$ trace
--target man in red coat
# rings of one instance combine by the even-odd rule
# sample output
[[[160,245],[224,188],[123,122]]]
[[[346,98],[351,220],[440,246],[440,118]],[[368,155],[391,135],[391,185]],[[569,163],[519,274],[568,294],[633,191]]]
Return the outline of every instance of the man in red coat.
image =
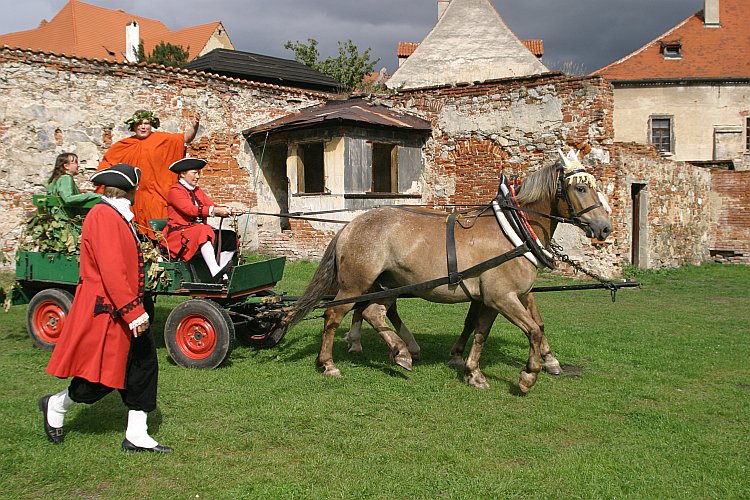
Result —
[[[167,198],[168,222],[160,242],[169,252],[172,257],[189,261],[199,250],[212,275],[220,280],[224,277],[226,268],[230,266],[237,247],[237,236],[233,231],[221,230],[221,246],[217,260],[215,245],[219,232],[204,222],[209,216],[226,217],[242,214],[242,210],[215,204],[198,185],[202,169],[206,164],[205,160],[194,158],[186,158],[174,162],[168,169],[178,174],[178,182],[170,188]]]
[[[119,390],[122,400],[129,410],[128,425],[122,447],[130,451],[172,452],[171,448],[160,445],[148,434],[147,413],[156,409],[158,366],[155,345],[149,327],[149,317],[144,308],[144,263],[139,241],[132,223],[133,215],[130,209],[140,178],[140,170],[128,164],[118,164],[94,174],[90,181],[104,187],[102,202],[94,206],[87,215],[82,226],[80,249],[80,278],[67,320],[47,367],[47,373],[62,378],[72,377],[69,387],[59,393],[42,397],[38,405],[42,411],[46,436],[55,444],[63,442],[63,417],[74,402],[93,404],[115,389]]]
[[[176,177],[168,168],[174,161],[185,157],[185,146],[194,140],[199,127],[200,113],[194,113],[191,125],[182,133],[154,132],[160,125],[160,120],[153,112],[145,110],[137,110],[125,123],[134,134],[113,144],[105,154],[98,167],[98,171],[121,162],[132,165],[142,170],[142,177],[133,208],[137,230],[155,241],[155,236],[149,225],[149,219],[166,219],[166,198],[170,186],[176,182]]]

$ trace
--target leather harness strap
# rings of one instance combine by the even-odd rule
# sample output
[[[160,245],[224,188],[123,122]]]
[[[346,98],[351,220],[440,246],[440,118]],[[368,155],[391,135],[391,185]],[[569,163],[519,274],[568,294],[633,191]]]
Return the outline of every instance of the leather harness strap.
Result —
[[[316,308],[326,308],[349,303],[354,303],[367,302],[384,298],[390,298],[408,294],[420,290],[432,289],[444,285],[449,284],[449,279],[447,276],[416,284],[403,286],[365,294],[359,296],[331,301],[317,305]],[[460,274],[464,279],[473,277],[480,274],[486,270],[496,267],[508,261],[518,257],[529,251],[528,243],[523,243],[512,250],[464,270]]]
[[[448,284],[453,287],[458,284],[462,289],[468,298],[471,299],[472,297],[463,280],[463,275],[458,271],[456,245],[455,244],[455,230],[457,215],[454,211],[448,217],[446,223],[446,248],[448,272]]]

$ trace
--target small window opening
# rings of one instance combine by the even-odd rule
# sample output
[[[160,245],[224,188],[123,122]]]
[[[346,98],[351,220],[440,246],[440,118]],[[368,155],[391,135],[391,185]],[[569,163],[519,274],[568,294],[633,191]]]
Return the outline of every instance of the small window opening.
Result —
[[[397,146],[393,144],[372,143],[372,192],[385,192],[394,193],[398,191],[397,167],[398,164]]]
[[[681,43],[677,42],[670,42],[668,43],[662,42],[661,47],[661,51],[663,54],[665,59],[682,59]]]
[[[299,171],[299,182],[298,191],[302,193],[322,193],[325,191],[324,170],[324,143],[309,143],[298,145],[298,155],[300,160]]]

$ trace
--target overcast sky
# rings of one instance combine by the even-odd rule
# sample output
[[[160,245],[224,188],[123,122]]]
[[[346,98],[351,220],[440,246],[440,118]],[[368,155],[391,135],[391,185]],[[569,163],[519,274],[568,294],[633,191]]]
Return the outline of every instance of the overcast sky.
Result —
[[[375,69],[386,67],[391,74],[397,66],[396,49],[398,41],[421,41],[436,22],[437,0],[95,0],[86,3],[114,9],[118,8],[132,14],[162,21],[171,30],[217,21],[223,23],[236,49],[268,55],[293,59],[292,52],[283,48],[286,40],[306,42],[309,37],[318,40],[322,57],[336,54],[338,41],[352,40],[363,51],[370,47],[372,59],[381,58]],[[493,0],[496,9],[519,38],[543,38],[545,51],[543,61],[550,66],[557,66],[570,60],[580,72],[594,71],[630,53],[703,8],[704,0]],[[68,0],[0,0],[3,15],[0,19],[0,34],[35,28],[42,19],[51,20]]]

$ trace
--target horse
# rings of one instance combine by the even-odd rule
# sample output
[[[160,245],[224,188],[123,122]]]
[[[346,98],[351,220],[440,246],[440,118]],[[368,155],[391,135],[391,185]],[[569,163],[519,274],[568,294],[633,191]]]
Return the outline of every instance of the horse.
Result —
[[[503,232],[487,206],[475,214],[448,219],[444,211],[395,207],[376,208],[359,215],[336,234],[325,250],[320,264],[302,296],[291,309],[286,318],[287,328],[291,328],[316,306],[328,291],[336,290],[335,298],[326,308],[320,349],[316,363],[326,376],[337,377],[342,376],[332,357],[334,334],[345,316],[359,300],[380,289],[393,290],[414,285],[410,292],[423,299],[440,303],[472,302],[473,314],[466,320],[465,329],[474,330],[474,340],[465,362],[464,382],[478,388],[490,387],[480,368],[480,357],[495,318],[499,313],[523,331],[529,341],[529,356],[518,378],[518,389],[525,394],[534,386],[542,366],[541,359],[551,353],[531,290],[540,264],[533,259],[520,257],[528,254],[526,245],[518,245],[514,238]],[[612,230],[609,213],[597,188],[595,179],[577,159],[577,155],[560,153],[560,160],[528,175],[517,198],[541,247],[548,247],[558,222],[570,222],[582,229],[590,237],[605,241]],[[397,296],[379,296],[367,302],[361,314],[383,338],[395,363],[408,371],[412,370],[412,357],[405,343],[388,325],[385,319],[388,310],[395,302]],[[438,279],[446,274],[446,261],[451,275],[450,256],[464,272],[457,274],[459,280]],[[446,242],[446,229],[454,229],[454,252]]]

